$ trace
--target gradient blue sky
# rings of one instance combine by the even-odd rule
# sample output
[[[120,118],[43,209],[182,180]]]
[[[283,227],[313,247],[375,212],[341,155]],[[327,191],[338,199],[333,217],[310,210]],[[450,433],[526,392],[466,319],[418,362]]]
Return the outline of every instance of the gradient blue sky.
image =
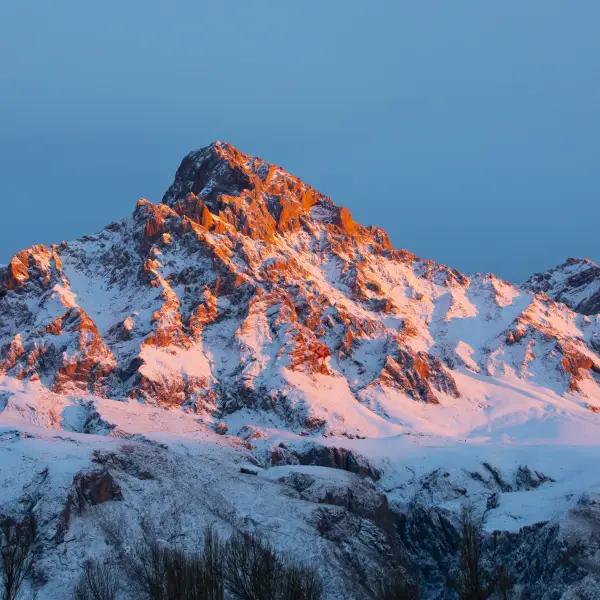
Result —
[[[13,252],[32,243],[58,241],[89,233],[131,212],[138,196],[159,201],[184,153],[220,138],[288,168],[351,209],[357,221],[385,226],[396,245],[469,271],[492,271],[516,281],[574,255],[600,259],[600,4],[597,0],[412,1],[292,0],[140,0],[89,2],[78,0],[3,0],[0,7],[0,260],[5,263]]]

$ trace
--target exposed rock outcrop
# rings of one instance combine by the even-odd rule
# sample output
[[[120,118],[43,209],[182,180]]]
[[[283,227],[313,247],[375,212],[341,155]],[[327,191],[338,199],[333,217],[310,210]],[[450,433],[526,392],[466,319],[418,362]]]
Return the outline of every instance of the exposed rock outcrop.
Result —
[[[536,292],[544,292],[557,301],[565,303],[574,311],[587,315],[600,314],[600,266],[588,259],[569,258],[564,263],[544,272],[533,274],[524,284],[523,286]]]

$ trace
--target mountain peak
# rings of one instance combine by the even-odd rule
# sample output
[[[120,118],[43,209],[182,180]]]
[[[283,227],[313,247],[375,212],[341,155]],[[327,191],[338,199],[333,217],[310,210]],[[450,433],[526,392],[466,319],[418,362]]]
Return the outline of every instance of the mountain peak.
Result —
[[[316,221],[330,225],[345,237],[371,239],[379,245],[390,248],[388,236],[380,229],[363,227],[353,221],[348,209],[336,206],[330,199],[281,167],[267,162],[261,158],[244,153],[229,143],[218,141],[186,155],[177,170],[174,181],[163,197],[162,202],[178,212],[201,224],[221,230],[228,226],[255,239],[272,240],[275,234],[284,234],[310,228]]]
[[[544,272],[533,274],[522,286],[536,292],[544,292],[554,299],[565,304],[575,311],[588,315],[600,313],[600,266],[589,258],[568,258],[565,262]]]
[[[583,258],[571,257],[566,259],[566,260],[563,264],[555,268],[561,268],[559,267],[578,265],[588,267],[598,266],[597,263],[586,257]]]
[[[242,190],[252,187],[252,176],[264,177],[268,169],[268,165],[263,160],[255,158],[241,152],[230,144],[220,141],[216,141],[207,146],[189,153],[185,156],[177,170],[174,181],[163,197],[163,203],[173,206],[176,202],[185,198],[188,194],[192,194],[208,202],[213,201],[221,194],[238,195]]]

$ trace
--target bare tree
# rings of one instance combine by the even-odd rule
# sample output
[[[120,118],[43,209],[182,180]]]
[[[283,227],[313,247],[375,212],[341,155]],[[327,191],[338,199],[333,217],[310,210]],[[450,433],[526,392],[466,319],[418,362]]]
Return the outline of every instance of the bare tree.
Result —
[[[395,571],[384,578],[376,588],[373,595],[376,600],[419,600],[420,596],[418,587],[414,584],[408,581],[404,573],[400,571]]]
[[[206,600],[222,600],[224,596],[224,573],[225,547],[218,535],[217,536],[211,528],[205,529],[202,563],[203,580]]]
[[[232,537],[227,544],[224,573],[227,591],[237,600],[319,600],[322,595],[322,583],[317,573],[309,567],[296,563],[289,558],[278,556],[270,544],[253,535],[239,534]]]
[[[227,545],[225,572],[225,576],[228,589],[234,597],[240,600],[277,600],[278,584],[281,566],[272,547],[255,536],[247,534],[237,534],[230,539]]]
[[[115,600],[119,587],[117,574],[114,564],[110,563],[103,563],[96,561],[87,561],[84,565],[83,572],[73,594],[74,600]]]
[[[223,557],[224,545],[210,529],[206,531],[203,550],[199,552],[188,552],[168,545],[147,534],[140,542],[134,552],[130,553],[126,565],[127,574],[137,593],[150,600],[222,600],[224,595]]]
[[[0,523],[0,565],[2,572],[2,580],[3,600],[18,600],[24,581],[31,572],[33,565],[32,549],[36,539],[36,519],[30,514],[20,521],[10,518],[4,518]]]
[[[484,600],[489,597],[486,588],[486,576],[482,564],[482,522],[475,516],[473,506],[465,505],[461,511],[459,526],[460,541],[459,546],[459,571],[457,580],[459,597],[463,600]]]
[[[163,593],[162,598],[165,600],[205,600],[204,580],[201,555],[193,554],[187,554],[183,550],[167,548],[163,550]]]
[[[142,527],[143,537],[132,551],[126,556],[125,571],[136,595],[149,600],[223,600],[226,590],[229,597],[238,600],[320,600],[322,593],[322,582],[314,570],[288,558],[279,556],[270,544],[253,535],[243,534],[234,535],[226,544],[210,529],[206,530],[202,550],[190,551],[170,546],[167,542],[159,541],[150,529]],[[86,596],[76,600],[88,600]]]
[[[165,548],[160,544],[158,540],[149,538],[145,535],[138,543],[137,547],[127,555],[125,563],[126,572],[131,582],[138,593],[149,600],[164,600],[165,596],[164,588],[165,572]]]
[[[284,564],[283,579],[283,585],[281,589],[281,596],[282,600],[318,600],[322,597],[323,589],[322,581],[317,573],[311,568],[304,565],[288,564]]]

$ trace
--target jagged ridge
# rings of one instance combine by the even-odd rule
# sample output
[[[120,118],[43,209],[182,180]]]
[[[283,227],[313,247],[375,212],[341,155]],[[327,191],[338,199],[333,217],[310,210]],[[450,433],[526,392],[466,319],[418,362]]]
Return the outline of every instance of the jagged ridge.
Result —
[[[532,386],[544,390],[545,401],[561,406],[563,395],[580,419],[596,418],[586,409],[600,404],[598,341],[600,329],[598,317],[584,317],[551,300],[488,275],[468,277],[455,270],[392,247],[384,230],[355,223],[349,212],[281,168],[245,154],[227,144],[218,142],[185,157],[160,205],[140,199],[132,217],[109,226],[99,234],[49,248],[39,245],[18,253],[0,275],[0,370],[9,378],[38,381],[41,387],[63,394],[89,393],[116,398],[132,397],[220,417],[246,408],[275,417],[300,430],[369,435],[379,431],[419,430],[454,433],[477,429],[490,418],[481,409],[495,403],[510,385],[527,398]],[[435,413],[418,407],[440,405]]]
[[[576,312],[588,315],[598,314],[600,310],[600,266],[588,259],[569,258],[564,263],[544,272],[535,274],[524,283],[524,287],[535,292],[544,292],[557,301],[564,303]]]

